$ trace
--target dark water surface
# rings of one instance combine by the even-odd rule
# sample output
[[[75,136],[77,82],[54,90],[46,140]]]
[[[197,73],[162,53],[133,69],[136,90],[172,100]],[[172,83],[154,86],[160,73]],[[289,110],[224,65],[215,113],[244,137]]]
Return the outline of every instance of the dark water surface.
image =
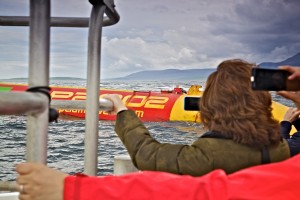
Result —
[[[84,144],[85,120],[79,120],[73,121],[60,119],[57,123],[52,123],[49,125],[48,144],[48,166],[56,168],[68,173],[75,173],[83,171],[84,161]],[[0,116],[0,180],[4,181],[16,179],[15,168],[16,163],[25,162],[26,132],[26,116]],[[203,131],[201,124],[186,122],[146,122],[145,125],[150,131],[154,138],[163,143],[168,143],[191,144]],[[113,162],[114,156],[127,154],[126,150],[114,131],[114,121],[99,121],[98,175],[105,175],[113,173]],[[191,84],[196,84],[204,85],[204,81],[194,81],[176,82],[146,81],[132,82],[118,81],[103,81],[100,88],[115,89],[150,90],[172,89],[177,85],[187,90]],[[50,85],[78,86],[85,87],[85,81],[71,81],[52,81]],[[291,102],[284,99],[273,94],[273,99],[291,107]]]

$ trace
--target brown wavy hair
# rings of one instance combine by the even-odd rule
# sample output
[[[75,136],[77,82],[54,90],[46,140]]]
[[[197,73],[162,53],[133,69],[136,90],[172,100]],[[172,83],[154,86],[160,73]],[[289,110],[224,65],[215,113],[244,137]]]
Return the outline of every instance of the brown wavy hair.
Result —
[[[212,131],[220,133],[226,137],[232,138],[234,142],[260,148],[274,144],[278,144],[281,139],[279,126],[279,122],[273,118],[271,105],[272,101],[270,93],[266,91],[252,91],[250,78],[252,68],[256,66],[239,59],[223,61],[217,68],[217,70],[210,75],[207,80],[206,87],[200,102],[201,115],[201,119],[205,127]]]

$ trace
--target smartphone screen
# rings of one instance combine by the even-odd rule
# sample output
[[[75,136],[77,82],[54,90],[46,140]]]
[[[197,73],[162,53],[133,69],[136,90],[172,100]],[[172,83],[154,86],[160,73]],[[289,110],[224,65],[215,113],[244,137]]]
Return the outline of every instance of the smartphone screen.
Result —
[[[184,110],[189,111],[199,111],[199,109],[200,111],[199,102],[201,99],[200,97],[192,97],[186,96],[184,99]]]
[[[254,68],[253,68],[252,71],[251,81],[252,83],[252,89],[257,90],[280,91],[278,90],[287,90],[287,77],[288,77],[290,73],[288,71],[277,69]]]

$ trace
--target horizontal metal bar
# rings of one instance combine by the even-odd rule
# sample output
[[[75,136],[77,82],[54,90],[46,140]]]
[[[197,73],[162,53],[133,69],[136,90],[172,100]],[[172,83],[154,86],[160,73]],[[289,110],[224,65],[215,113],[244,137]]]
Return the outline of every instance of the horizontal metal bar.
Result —
[[[84,100],[52,100],[51,102],[51,106],[52,108],[61,109],[86,109],[86,101]],[[107,111],[111,111],[113,108],[113,104],[110,100],[104,99],[100,98],[102,99],[99,99],[99,110]]]
[[[89,25],[89,18],[63,17],[51,17],[50,20],[50,26],[53,27],[77,27],[79,28],[84,27],[88,27]],[[30,17],[26,16],[0,16],[0,25],[3,26],[29,26],[29,21]],[[113,21],[112,21],[107,17],[105,17],[103,22],[103,26],[107,26],[115,24],[117,19],[113,19]]]
[[[0,115],[10,115],[27,114],[31,114],[40,113],[42,112],[49,107],[49,101],[45,94],[40,93],[24,92],[1,92],[0,95]]]
[[[50,26],[57,27],[88,27],[89,25],[89,18],[80,18],[62,17],[51,17],[50,24]],[[29,23],[30,17],[26,16],[0,16],[0,25],[5,26],[29,26]]]
[[[0,181],[0,191],[9,191],[14,192],[18,191],[17,186],[17,185],[16,181]]]

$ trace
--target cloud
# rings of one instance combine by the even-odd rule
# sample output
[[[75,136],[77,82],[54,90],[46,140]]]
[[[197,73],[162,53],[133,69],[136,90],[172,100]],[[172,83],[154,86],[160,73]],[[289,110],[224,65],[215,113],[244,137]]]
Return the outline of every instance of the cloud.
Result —
[[[300,26],[298,22],[300,18],[300,0],[228,0],[224,1],[214,0],[162,0],[158,1],[124,0],[115,0],[116,8],[121,18],[117,24],[103,28],[101,71],[101,76],[105,78],[124,76],[138,71],[175,68],[180,69],[216,67],[223,59],[240,58],[251,62],[280,61],[292,56],[300,51]],[[86,77],[87,53],[87,28],[51,28],[51,39],[50,76],[65,76]],[[22,27],[0,27],[0,63],[2,72],[0,78],[20,76],[21,70],[27,67],[28,60],[28,28]],[[51,16],[84,17],[89,17],[91,10],[91,6],[88,1],[74,0],[52,0]],[[28,3],[18,0],[13,0],[5,2],[0,2],[0,15],[28,15]]]
[[[300,9],[300,2],[296,0],[291,1],[273,0],[258,0],[248,1],[244,0],[234,6],[232,17],[223,18],[227,20],[217,20],[225,24],[223,26],[215,27],[214,33],[225,34],[228,39],[242,43],[248,46],[250,52],[260,55],[256,59],[262,60],[263,58],[268,59],[275,59],[274,61],[291,56],[299,51],[298,45],[300,37],[300,26],[298,22],[300,17],[298,10]],[[285,49],[285,52],[281,51],[281,55],[274,55],[274,50],[279,49],[277,48]],[[297,44],[297,48],[293,47]]]

